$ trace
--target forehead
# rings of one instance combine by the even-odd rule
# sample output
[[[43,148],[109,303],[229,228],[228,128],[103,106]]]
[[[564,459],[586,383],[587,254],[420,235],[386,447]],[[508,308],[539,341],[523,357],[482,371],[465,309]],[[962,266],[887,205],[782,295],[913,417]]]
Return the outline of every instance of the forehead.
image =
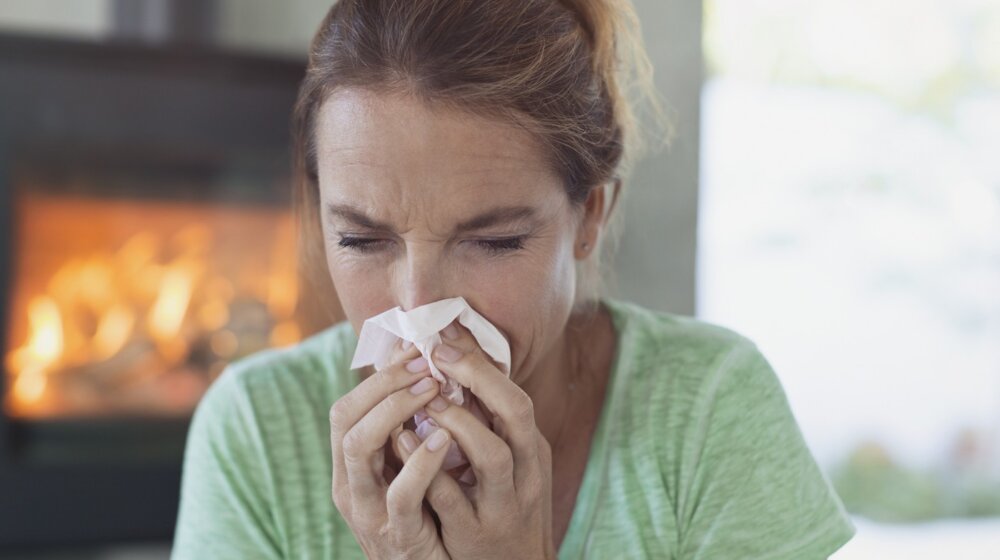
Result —
[[[328,186],[350,188],[360,181],[370,188],[373,180],[403,184],[422,182],[443,186],[466,184],[521,186],[539,188],[539,182],[559,181],[546,158],[542,145],[532,134],[509,123],[443,107],[432,107],[411,96],[372,93],[366,90],[350,89],[338,91],[324,102],[317,118],[316,136],[317,160],[322,185],[326,176]]]

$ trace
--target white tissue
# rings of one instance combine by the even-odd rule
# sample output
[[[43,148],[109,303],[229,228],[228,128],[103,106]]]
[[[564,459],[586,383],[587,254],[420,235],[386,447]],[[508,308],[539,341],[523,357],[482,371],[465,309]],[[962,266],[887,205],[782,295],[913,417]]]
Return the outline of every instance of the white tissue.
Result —
[[[463,388],[457,381],[446,376],[437,367],[432,358],[433,349],[443,342],[439,332],[456,319],[470,331],[480,346],[497,364],[504,373],[509,375],[511,359],[509,343],[496,327],[472,308],[462,296],[438,301],[405,312],[398,306],[366,320],[362,326],[357,347],[351,363],[351,369],[372,365],[378,370],[386,366],[394,346],[400,338],[413,343],[427,361],[433,377],[442,384],[441,395],[456,405],[465,406],[482,422],[488,426],[485,414],[478,406],[466,401]],[[416,432],[422,441],[438,428],[438,424],[421,410],[415,416]],[[466,457],[453,439],[442,466],[446,470],[468,464]],[[471,468],[459,479],[468,482],[474,480]]]
[[[455,404],[462,405],[464,400],[461,384],[441,373],[431,358],[433,349],[443,341],[439,332],[456,318],[470,331],[484,351],[497,363],[506,375],[510,372],[510,351],[508,342],[494,325],[469,306],[463,296],[436,301],[405,312],[398,306],[366,320],[359,335],[359,341],[351,365],[352,369],[374,364],[377,371],[386,366],[393,347],[399,339],[407,340],[413,343],[427,360],[433,377],[443,384],[441,393]]]

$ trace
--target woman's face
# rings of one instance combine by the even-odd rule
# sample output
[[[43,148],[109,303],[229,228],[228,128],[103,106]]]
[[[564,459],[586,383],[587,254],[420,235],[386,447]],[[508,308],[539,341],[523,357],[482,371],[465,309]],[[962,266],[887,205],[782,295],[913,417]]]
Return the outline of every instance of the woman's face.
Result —
[[[541,145],[528,133],[501,122],[441,109],[434,111],[415,98],[375,94],[364,90],[341,90],[323,104],[317,119],[317,157],[323,233],[330,274],[346,316],[357,333],[365,319],[398,305],[406,311],[440,299],[461,296],[505,335],[510,343],[513,381],[520,382],[559,342],[573,304],[575,287],[574,246],[584,231],[558,177],[544,161]]]

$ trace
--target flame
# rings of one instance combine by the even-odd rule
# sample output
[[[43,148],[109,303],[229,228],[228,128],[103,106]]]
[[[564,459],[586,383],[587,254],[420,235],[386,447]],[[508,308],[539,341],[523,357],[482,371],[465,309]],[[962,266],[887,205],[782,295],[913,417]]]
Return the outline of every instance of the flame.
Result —
[[[93,343],[95,352],[94,357],[99,360],[105,360],[119,352],[131,336],[135,322],[135,314],[131,309],[119,303],[111,307],[102,317],[93,339]]]
[[[27,346],[27,360],[37,367],[45,367],[56,363],[61,355],[63,346],[63,331],[61,313],[56,303],[52,298],[45,296],[39,296],[32,300],[28,308],[28,316],[32,334]]]
[[[171,338],[176,337],[179,332],[190,301],[196,277],[196,272],[192,266],[180,264],[167,269],[160,284],[159,295],[149,315],[148,328],[153,338],[159,342],[163,342]]]
[[[270,330],[266,339],[276,347],[300,341],[302,332],[294,316],[299,297],[295,261],[293,220],[281,218],[270,251],[270,261],[262,271],[251,267],[229,278],[213,268],[215,231],[199,223],[185,227],[166,239],[150,231],[141,231],[127,238],[117,251],[74,254],[56,266],[47,281],[35,281],[42,291],[27,296],[24,343],[9,352],[4,360],[12,381],[9,395],[13,410],[22,415],[56,410],[75,399],[59,396],[74,375],[125,367],[144,373],[151,364],[149,375],[174,372],[197,383],[199,366],[213,379],[229,362],[263,342],[255,333],[242,340],[246,328],[257,328],[240,315],[248,297],[256,297],[266,305]],[[191,360],[194,351],[208,353]],[[100,395],[102,401],[113,397]]]
[[[28,404],[34,403],[40,400],[44,394],[47,386],[47,379],[45,374],[41,368],[36,367],[20,371],[12,387],[12,393],[15,399]]]
[[[32,299],[28,307],[28,319],[31,332],[31,336],[25,345],[10,354],[7,365],[17,373],[12,388],[14,398],[28,404],[34,403],[40,400],[44,394],[47,385],[46,370],[59,362],[63,348],[63,323],[58,304],[49,296],[39,296]]]

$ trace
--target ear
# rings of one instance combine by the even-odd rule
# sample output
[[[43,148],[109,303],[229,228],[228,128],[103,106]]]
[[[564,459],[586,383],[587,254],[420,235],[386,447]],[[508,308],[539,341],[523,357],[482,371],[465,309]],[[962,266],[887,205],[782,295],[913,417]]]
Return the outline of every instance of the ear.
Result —
[[[616,178],[610,183],[613,193],[609,204],[607,200],[607,188],[609,184],[605,184],[591,190],[584,204],[584,211],[578,231],[574,249],[575,258],[584,259],[594,250],[600,238],[600,234],[617,201],[621,185],[621,180]]]

